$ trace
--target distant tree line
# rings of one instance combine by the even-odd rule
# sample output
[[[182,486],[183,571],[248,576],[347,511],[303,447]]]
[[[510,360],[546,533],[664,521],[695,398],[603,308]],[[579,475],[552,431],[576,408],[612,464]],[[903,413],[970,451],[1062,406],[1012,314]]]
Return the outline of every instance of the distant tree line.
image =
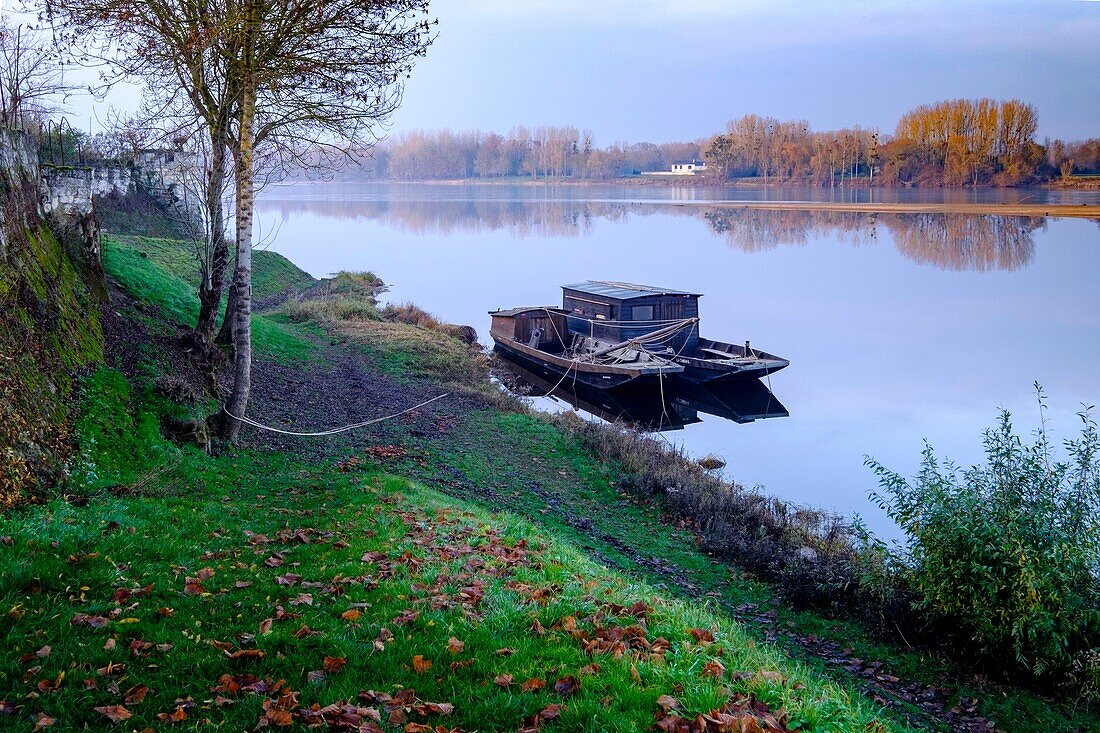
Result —
[[[858,126],[828,131],[813,131],[806,120],[783,121],[751,114],[729,122],[723,132],[691,142],[639,143],[617,142],[597,148],[590,131],[568,126],[516,127],[504,135],[492,132],[419,131],[402,134],[380,145],[345,175],[394,180],[486,180],[511,178],[604,179],[670,170],[674,161],[706,161],[708,179],[717,182],[748,178],[762,181],[833,186],[875,185],[894,186],[1016,186],[1075,175],[1100,173],[1100,139],[1072,142],[1056,140],[1037,143],[1038,114],[1033,106],[1017,100],[976,99],[944,101],[915,108],[902,116],[892,134]]]

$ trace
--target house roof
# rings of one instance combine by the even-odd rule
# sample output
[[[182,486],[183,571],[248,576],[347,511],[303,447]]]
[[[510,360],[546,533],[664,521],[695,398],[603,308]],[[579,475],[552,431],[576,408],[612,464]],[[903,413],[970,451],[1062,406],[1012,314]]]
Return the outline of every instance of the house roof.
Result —
[[[583,283],[564,285],[563,289],[577,291],[593,295],[620,300],[626,300],[644,297],[667,295],[681,295],[698,297],[702,294],[652,286],[610,281],[596,281],[590,280]]]

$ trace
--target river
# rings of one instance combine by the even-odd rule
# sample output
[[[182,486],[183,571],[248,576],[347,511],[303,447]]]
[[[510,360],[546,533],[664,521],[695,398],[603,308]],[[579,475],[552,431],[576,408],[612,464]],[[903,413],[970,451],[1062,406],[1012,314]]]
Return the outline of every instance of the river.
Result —
[[[699,292],[703,336],[752,345],[790,359],[792,366],[772,376],[769,385],[791,416],[741,424],[710,417],[664,436],[694,456],[714,454],[727,461],[726,476],[791,501],[862,515],[874,529],[892,536],[891,524],[866,498],[876,480],[863,464],[866,454],[909,476],[916,470],[924,440],[964,467],[982,459],[981,430],[992,425],[1001,406],[1013,412],[1019,433],[1027,437],[1040,422],[1033,383],[1039,382],[1047,396],[1049,428],[1056,440],[1073,437],[1080,423],[1075,413],[1100,398],[1100,228],[1095,221],[1028,217],[736,210],[707,206],[718,201],[777,200],[908,202],[1100,203],[1100,193],[1050,190],[874,191],[855,189],[674,188],[665,186],[598,186],[303,183],[270,187],[257,202],[257,223],[265,244],[319,278],[341,270],[373,270],[390,285],[389,302],[415,302],[448,322],[473,325],[486,344],[490,309],[560,303],[560,285],[591,279],[626,281]]]

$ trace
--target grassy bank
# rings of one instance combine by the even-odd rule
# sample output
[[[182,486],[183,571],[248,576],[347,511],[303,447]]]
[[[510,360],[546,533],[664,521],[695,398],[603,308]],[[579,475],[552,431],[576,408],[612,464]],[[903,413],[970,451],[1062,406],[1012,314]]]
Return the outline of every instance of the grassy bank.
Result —
[[[412,309],[384,314],[373,304],[335,308],[333,299],[305,297],[256,318],[256,347],[262,358],[312,382],[351,352],[398,387],[419,384],[432,395],[449,388],[478,398],[416,425],[384,423],[368,436],[307,460],[274,450],[228,451],[214,458],[161,438],[164,423],[211,409],[201,401],[179,401],[157,386],[169,367],[152,348],[132,374],[103,369],[85,383],[80,436],[86,470],[81,498],[27,509],[2,519],[0,604],[11,620],[0,665],[0,713],[28,731],[46,714],[61,729],[104,726],[128,712],[119,729],[166,726],[174,715],[184,727],[254,728],[258,723],[309,725],[326,705],[329,727],[339,714],[367,716],[394,730],[422,724],[467,730],[511,730],[541,722],[549,730],[647,730],[669,715],[689,717],[754,695],[792,730],[861,730],[962,727],[973,730],[1089,730],[1097,726],[1090,714],[960,671],[934,652],[883,646],[844,619],[791,609],[776,601],[771,586],[710,555],[693,524],[675,516],[663,498],[641,491],[646,466],[607,452],[580,428],[486,398],[478,355]],[[137,298],[125,313],[152,331],[176,332],[198,309],[190,274],[167,244],[136,238],[107,245],[107,269]],[[928,701],[962,711],[954,717],[928,711]],[[889,686],[890,677],[911,681],[912,693]]]
[[[646,730],[659,721],[670,730],[706,712],[728,723],[777,730],[882,730],[892,727],[852,694],[752,637],[728,616],[708,604],[690,603],[591,561],[575,536],[541,529],[512,513],[493,513],[363,459],[303,462],[272,451],[230,451],[216,457],[168,442],[158,429],[167,417],[194,409],[173,402],[154,388],[162,366],[151,352],[133,377],[105,366],[85,380],[77,430],[86,469],[80,492],[0,518],[0,604],[6,615],[0,664],[0,719],[14,730],[153,727],[246,729],[260,725],[421,731],[441,724],[445,730]],[[191,286],[134,241],[108,245],[107,270],[139,298],[132,308],[148,328],[172,329],[192,312]],[[277,321],[276,342],[300,340],[319,350],[313,329]],[[266,355],[309,370],[324,360],[302,361],[267,342]]]

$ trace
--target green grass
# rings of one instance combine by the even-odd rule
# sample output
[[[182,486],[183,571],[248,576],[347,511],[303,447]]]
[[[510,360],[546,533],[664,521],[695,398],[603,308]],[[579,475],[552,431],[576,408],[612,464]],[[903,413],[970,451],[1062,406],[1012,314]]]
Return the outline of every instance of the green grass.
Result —
[[[758,639],[770,639],[820,675],[830,677],[853,697],[861,694],[863,679],[804,651],[786,633],[834,641],[851,651],[845,656],[885,662],[887,672],[914,683],[951,688],[951,705],[973,697],[981,702],[980,713],[1006,731],[1067,731],[1100,730],[1096,711],[1056,702],[1023,688],[997,686],[982,677],[962,672],[937,653],[887,644],[870,637],[857,623],[811,611],[796,611],[775,601],[773,592],[765,583],[742,576],[738,569],[712,559],[696,542],[692,532],[669,521],[658,504],[636,501],[615,485],[624,476],[620,467],[595,460],[580,444],[542,416],[484,411],[448,426],[440,438],[408,440],[409,458],[393,467],[460,497],[473,496],[486,503],[523,516],[548,531],[583,547],[625,573],[683,598],[708,598],[730,610],[754,603],[760,613],[773,614],[768,620],[749,622]],[[914,703],[895,698],[895,722],[909,716],[927,726],[931,722]],[[402,435],[392,434],[393,441],[402,442]]]
[[[688,715],[722,705],[729,693],[752,693],[805,730],[863,730],[875,724],[874,712],[840,689],[747,637],[735,624],[703,607],[664,598],[657,590],[596,566],[568,543],[555,540],[512,515],[490,514],[378,470],[342,474],[328,466],[298,465],[280,456],[243,453],[222,460],[195,456],[156,479],[157,498],[98,496],[82,509],[57,501],[0,520],[0,535],[12,538],[0,552],[0,605],[9,615],[0,638],[8,651],[0,662],[0,699],[14,703],[13,729],[29,730],[40,713],[55,719],[62,730],[109,725],[95,707],[117,705],[134,685],[149,686],[144,702],[128,705],[127,729],[159,724],[156,716],[183,708],[189,719],[231,730],[252,729],[261,718],[264,695],[221,692],[232,704],[211,704],[222,674],[282,681],[299,695],[294,709],[351,700],[367,688],[391,694],[411,687],[419,700],[455,704],[451,716],[427,719],[468,730],[512,730],[551,703],[562,703],[561,715],[546,730],[646,730],[653,723],[660,694],[677,696]],[[613,610],[640,601],[649,607],[644,633],[650,642],[664,636],[671,644],[665,653],[589,654],[581,646],[597,625],[626,628],[639,622]],[[555,679],[580,675],[581,689],[569,698],[552,691]],[[347,660],[344,670],[311,681],[310,671],[321,670],[326,656]],[[687,631],[696,628],[713,630],[716,644],[696,643]],[[547,689],[523,693],[518,686],[530,677],[548,680]],[[263,658],[236,661],[228,655],[239,649],[263,651]],[[726,669],[716,678],[703,675],[704,666],[717,659]],[[503,673],[516,679],[508,690],[493,682]],[[418,673],[413,660],[419,655],[433,666]],[[465,644],[454,654],[446,647],[452,636]],[[530,631],[536,618],[547,631],[541,636]],[[419,611],[418,617],[401,626],[401,615]],[[101,618],[88,627],[76,613]],[[534,600],[538,588],[549,591],[544,603]],[[569,633],[570,618],[579,624],[576,636]]]
[[[192,282],[194,278],[194,263],[186,242],[130,236],[108,241],[103,250],[104,269],[137,299],[159,309],[167,324],[158,316],[145,317],[147,325],[173,331],[180,327],[192,327],[197,319],[199,307],[197,288]],[[316,330],[289,327],[284,319],[278,316],[254,314],[252,318],[254,357],[288,363],[310,362],[318,359],[318,350],[311,336],[317,334]],[[258,261],[257,273],[263,272],[258,262],[275,262],[274,258],[283,259],[273,253],[262,253],[268,255]],[[269,285],[281,281],[282,275],[266,280]]]

